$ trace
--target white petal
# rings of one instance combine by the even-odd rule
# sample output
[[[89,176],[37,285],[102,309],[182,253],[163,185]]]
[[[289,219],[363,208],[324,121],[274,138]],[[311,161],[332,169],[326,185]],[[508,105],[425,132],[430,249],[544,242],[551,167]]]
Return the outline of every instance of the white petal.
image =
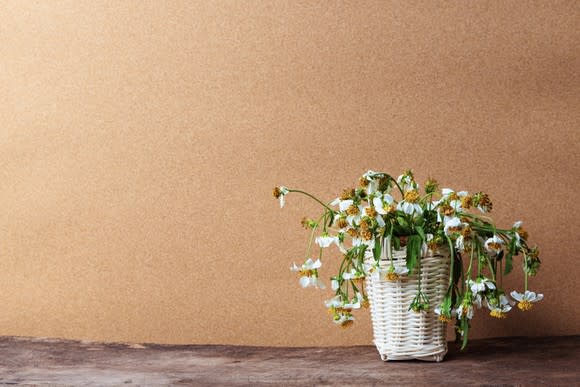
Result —
[[[385,225],[385,223],[382,217],[382,216],[379,215],[374,218],[376,219],[379,226],[380,227],[384,227]]]
[[[345,211],[353,204],[353,200],[345,200],[340,202],[339,207],[340,211]]]
[[[301,286],[304,288],[308,287],[310,285],[311,281],[310,282],[310,277],[304,276],[302,277],[301,277],[299,281]]]
[[[512,297],[513,298],[518,301],[522,301],[523,295],[521,294],[516,291],[512,291],[510,294]]]

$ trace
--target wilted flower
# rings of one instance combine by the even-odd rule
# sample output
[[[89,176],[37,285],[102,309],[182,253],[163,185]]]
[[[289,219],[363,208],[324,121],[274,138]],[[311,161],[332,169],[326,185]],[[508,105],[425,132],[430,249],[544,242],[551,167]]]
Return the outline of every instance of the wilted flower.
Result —
[[[523,294],[516,291],[511,291],[511,295],[518,303],[518,308],[523,311],[527,311],[533,307],[533,303],[543,300],[543,294],[537,294],[532,291],[526,290]]]

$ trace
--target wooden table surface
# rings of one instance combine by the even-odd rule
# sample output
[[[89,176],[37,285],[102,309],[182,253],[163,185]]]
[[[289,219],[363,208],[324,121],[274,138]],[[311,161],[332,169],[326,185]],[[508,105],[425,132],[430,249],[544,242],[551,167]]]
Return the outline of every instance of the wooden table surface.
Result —
[[[443,363],[427,363],[418,361],[382,362],[373,346],[319,348],[282,348],[226,346],[108,344],[47,339],[0,337],[0,385],[38,384],[67,385],[221,385],[329,385],[476,384],[499,385],[544,384],[568,386],[580,385],[580,336],[542,338],[506,338],[471,341],[467,350],[459,353],[450,342],[450,351]]]

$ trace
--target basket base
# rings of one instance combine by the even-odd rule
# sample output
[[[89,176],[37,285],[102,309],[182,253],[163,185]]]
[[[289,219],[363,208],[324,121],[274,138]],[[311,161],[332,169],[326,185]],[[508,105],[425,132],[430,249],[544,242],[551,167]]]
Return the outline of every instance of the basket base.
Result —
[[[386,362],[389,361],[412,360],[416,360],[432,362],[439,362],[443,361],[445,356],[447,352],[447,348],[443,351],[435,354],[423,356],[399,355],[393,355],[389,356],[388,354],[382,353],[379,352],[381,359]]]

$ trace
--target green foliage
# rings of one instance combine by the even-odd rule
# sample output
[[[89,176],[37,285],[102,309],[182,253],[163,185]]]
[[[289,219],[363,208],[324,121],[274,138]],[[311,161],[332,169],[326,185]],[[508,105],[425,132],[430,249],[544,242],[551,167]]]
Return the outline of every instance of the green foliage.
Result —
[[[414,269],[418,262],[420,258],[423,239],[420,235],[410,235],[407,240],[406,253],[406,264],[408,271],[409,269],[409,274],[412,274]]]

